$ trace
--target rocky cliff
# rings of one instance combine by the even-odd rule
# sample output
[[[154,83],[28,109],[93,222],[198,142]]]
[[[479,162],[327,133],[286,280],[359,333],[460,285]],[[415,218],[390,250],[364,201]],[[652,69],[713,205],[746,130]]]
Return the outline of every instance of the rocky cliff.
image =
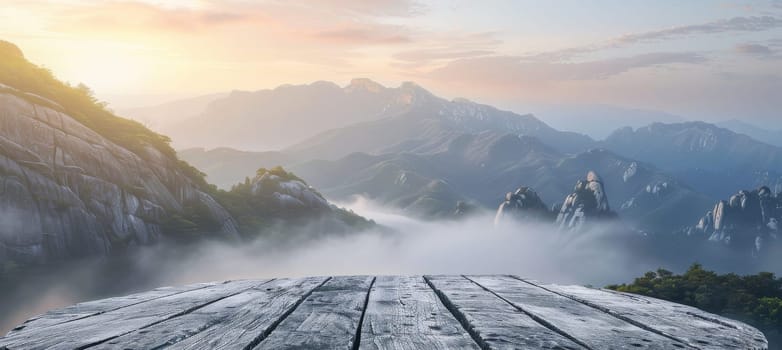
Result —
[[[89,95],[56,80],[49,73],[27,62],[18,50],[7,42],[0,42],[0,130],[0,262],[42,263],[65,258],[107,254],[113,250],[127,246],[153,243],[167,233],[177,233],[178,225],[172,225],[172,218],[188,218],[190,213],[198,212],[199,222],[187,221],[199,233],[238,237],[236,223],[229,213],[206,192],[206,184],[177,158],[166,144],[155,143],[163,138],[138,125],[112,115],[95,102]]]
[[[173,214],[181,214],[189,207],[203,207],[213,222],[219,223],[214,233],[230,236],[237,235],[235,223],[229,214],[210,196],[205,193],[178,168],[177,159],[166,156],[151,146],[145,147],[144,152],[137,154],[115,144],[76,121],[69,115],[55,109],[37,104],[9,93],[1,93],[0,99],[0,206],[3,223],[0,227],[0,261],[8,259],[41,262],[65,257],[107,253],[118,246],[133,244],[148,244],[158,240],[165,230],[168,217]]]
[[[594,171],[589,171],[585,180],[578,180],[574,188],[574,192],[568,195],[561,206],[557,215],[556,222],[560,229],[577,230],[590,220],[612,218],[617,215],[611,211],[601,178]],[[555,209],[559,206],[555,205]]]
[[[510,218],[524,221],[529,220],[540,221],[552,219],[554,214],[546,205],[535,191],[528,187],[520,187],[514,192],[507,193],[504,201],[500,204],[495,217],[495,227],[499,226],[504,221]]]
[[[775,193],[768,187],[764,186],[752,191],[743,190],[732,196],[728,201],[722,200],[715,205],[713,210],[709,211],[689,233],[703,235],[711,241],[720,242],[756,255],[767,249],[769,245],[777,243],[780,230],[779,224],[782,219],[782,192]]]
[[[602,180],[594,171],[589,171],[585,180],[578,180],[572,193],[567,196],[562,204],[555,204],[550,210],[533,189],[526,187],[521,187],[513,193],[508,193],[504,202],[500,204],[495,219],[495,226],[500,225],[509,218],[525,221],[549,222],[554,221],[560,230],[571,231],[577,231],[590,221],[615,218],[617,213],[611,211]]]

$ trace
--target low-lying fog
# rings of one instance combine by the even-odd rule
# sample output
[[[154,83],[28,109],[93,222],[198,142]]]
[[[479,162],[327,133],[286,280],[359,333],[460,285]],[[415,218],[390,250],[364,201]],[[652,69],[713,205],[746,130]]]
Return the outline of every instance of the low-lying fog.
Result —
[[[761,266],[741,263],[744,258],[732,255],[719,246],[709,244],[694,250],[692,246],[670,242],[661,243],[625,229],[618,223],[595,226],[583,233],[560,233],[550,225],[511,223],[495,230],[492,215],[488,213],[458,222],[425,222],[394,214],[362,199],[343,205],[396,231],[381,230],[306,240],[306,227],[300,232],[282,232],[280,236],[297,237],[288,239],[261,239],[249,244],[203,243],[178,246],[166,244],[136,250],[117,258],[83,261],[40,268],[18,277],[0,289],[0,334],[31,317],[51,309],[87,300],[131,293],[161,286],[229,279],[367,274],[513,274],[547,283],[603,285],[628,282],[647,271],[661,267],[680,272],[697,260],[712,269],[756,273]]]

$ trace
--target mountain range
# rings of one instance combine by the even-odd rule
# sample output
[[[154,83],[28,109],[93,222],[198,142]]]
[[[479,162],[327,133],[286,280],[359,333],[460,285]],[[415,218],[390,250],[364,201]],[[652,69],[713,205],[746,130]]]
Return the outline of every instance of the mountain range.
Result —
[[[703,122],[655,123],[642,127],[618,129],[601,142],[580,134],[557,131],[532,115],[520,115],[462,99],[449,101],[435,96],[419,86],[408,83],[397,89],[407,93],[409,103],[395,114],[371,121],[364,121],[326,131],[279,151],[261,152],[238,151],[230,148],[182,150],[180,155],[206,172],[216,183],[226,188],[240,181],[253,163],[267,166],[284,165],[306,178],[329,198],[347,200],[356,195],[363,195],[411,215],[428,218],[452,216],[459,201],[488,209],[495,207],[506,193],[520,186],[531,186],[550,204],[561,202],[578,179],[589,170],[597,171],[605,180],[610,203],[622,216],[647,231],[664,232],[688,225],[709,210],[715,200],[735,192],[737,188],[754,188],[761,184],[776,184],[778,180],[780,149],[735,132]]]
[[[304,155],[308,158],[336,158],[356,150],[376,153],[396,143],[418,138],[425,138],[445,132],[476,132],[494,130],[538,137],[545,141],[557,141],[556,148],[573,153],[594,142],[588,137],[580,134],[555,130],[531,115],[520,115],[462,99],[448,100],[435,96],[415,83],[407,82],[395,88],[388,88],[368,79],[353,79],[347,86],[341,87],[333,83],[321,81],[306,85],[284,85],[274,89],[251,92],[234,91],[226,96],[210,95],[163,105],[127,111],[129,116],[160,126],[156,130],[172,138],[174,146],[178,148],[203,147],[209,148],[228,147],[245,150],[263,151],[284,149]],[[316,150],[311,148],[326,138],[350,137],[351,143],[341,148],[334,146],[330,149]],[[185,117],[170,118],[171,108],[183,108]],[[375,141],[376,136],[384,139]]]
[[[724,121],[716,124],[716,125],[733,131],[739,133],[744,134],[762,142],[779,147],[782,147],[782,129],[765,128],[739,120],[734,119],[732,120]]]
[[[685,121],[684,117],[661,111],[619,107],[610,105],[590,104],[572,104],[568,105],[534,105],[524,106],[542,120],[558,130],[573,131],[584,133],[595,139],[600,140],[604,139],[617,129],[624,127],[639,128],[656,122],[669,123],[676,123]]]
[[[741,189],[769,185],[774,193],[782,191],[782,149],[728,129],[701,122],[660,123],[618,129],[600,142],[580,133],[558,131],[532,115],[514,113],[464,99],[444,100],[410,81],[392,89],[367,79],[355,79],[344,88],[327,81],[251,92],[209,95],[134,111],[137,117],[144,116],[160,128],[169,128],[176,143],[200,146],[175,153],[167,137],[152,131],[140,123],[118,117],[98,102],[84,85],[70,86],[55,79],[50,72],[31,64],[14,45],[0,41],[0,171],[3,223],[0,227],[0,261],[46,262],[63,258],[110,253],[128,246],[150,244],[164,238],[202,236],[241,239],[284,223],[312,217],[338,231],[373,226],[372,222],[329,203],[326,199],[349,200],[359,195],[421,219],[450,219],[467,207],[494,211],[506,194],[521,186],[533,188],[546,203],[556,208],[584,174],[592,170],[601,176],[610,206],[631,225],[646,232],[669,233],[691,224],[712,207],[714,202]],[[157,118],[172,114],[176,115],[156,124]],[[260,152],[251,149],[280,149]]]
[[[624,156],[658,165],[662,169],[698,190],[716,198],[727,197],[736,192],[736,188],[756,188],[764,184],[782,191],[782,148],[770,145],[741,134],[703,122],[687,122],[670,124],[656,123],[638,129],[623,128],[613,133],[600,145]]]

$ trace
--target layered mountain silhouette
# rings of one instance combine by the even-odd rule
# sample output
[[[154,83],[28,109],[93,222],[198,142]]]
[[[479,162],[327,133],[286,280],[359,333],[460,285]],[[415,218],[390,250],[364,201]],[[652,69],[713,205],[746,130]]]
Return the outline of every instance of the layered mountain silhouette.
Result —
[[[229,174],[242,159],[253,159],[259,161],[281,161],[296,173],[306,178],[327,197],[339,200],[349,200],[359,194],[386,205],[397,208],[413,216],[428,218],[448,218],[454,213],[458,202],[468,203],[491,210],[495,210],[499,199],[504,198],[507,192],[521,186],[534,188],[546,204],[561,204],[565,196],[573,191],[573,185],[592,169],[602,176],[607,192],[611,193],[610,205],[624,217],[651,231],[672,230],[690,224],[693,218],[701,216],[712,204],[715,199],[697,192],[651,165],[619,156],[609,151],[599,149],[573,154],[561,152],[533,137],[489,131],[475,134],[453,134],[411,147],[412,152],[395,152],[378,155],[354,153],[337,160],[317,160],[305,161],[286,159],[282,153],[249,153],[226,149],[210,151],[192,150],[181,153],[183,157],[197,166],[206,166],[219,158],[223,164],[232,164],[232,168],[212,168],[210,177],[233,178],[234,182],[242,180],[242,170]]]
[[[746,135],[703,122],[689,122],[669,124],[656,123],[638,129],[624,128],[616,131],[602,143],[604,147],[624,156],[654,164],[685,182],[691,184],[694,188],[715,198],[723,198],[732,195],[737,188],[756,188],[763,185],[774,187],[782,184],[782,149],[756,140]]]
[[[731,130],[737,133],[744,134],[762,142],[779,147],[782,147],[782,130],[765,128],[739,120],[734,119],[715,124],[718,125],[717,126]]]
[[[623,127],[631,127],[636,128],[645,126],[655,122],[670,123],[682,122],[686,119],[679,116],[660,111],[617,107],[617,106],[594,104],[567,104],[563,105],[534,105],[528,106],[529,110],[534,112],[536,116],[554,128],[565,131],[575,131],[586,134],[595,139],[602,140],[616,130]]]
[[[534,188],[547,203],[555,203],[572,190],[572,184],[587,171],[594,170],[603,176],[605,185],[613,195],[610,204],[622,217],[637,222],[641,229],[657,232],[677,229],[690,224],[718,199],[732,194],[736,187],[776,186],[782,166],[780,149],[747,136],[703,122],[655,123],[645,127],[619,129],[599,143],[583,135],[557,131],[531,115],[520,115],[461,99],[450,101],[437,97],[415,84],[406,83],[398,88],[388,88],[360,79],[342,90],[359,89],[392,94],[406,103],[394,105],[393,111],[346,126],[328,130],[277,152],[244,152],[223,148],[213,150],[193,149],[181,152],[183,157],[203,168],[223,187],[239,181],[249,169],[245,162],[258,162],[265,166],[286,165],[306,178],[328,197],[345,200],[357,195],[363,195],[421,217],[450,217],[458,203],[469,203],[490,209],[509,191],[522,186]]]
[[[284,85],[274,89],[251,92],[234,91],[227,96],[217,98],[210,102],[200,114],[158,129],[171,137],[178,148],[202,147],[210,148],[227,147],[245,150],[265,151],[282,149],[308,159],[336,159],[358,150],[378,154],[390,146],[410,140],[421,140],[456,132],[477,132],[493,130],[537,137],[563,151],[576,152],[589,146],[593,141],[585,135],[555,130],[531,115],[520,115],[462,99],[448,100],[436,96],[415,83],[407,82],[395,88],[388,88],[368,79],[354,79],[346,86],[342,87],[330,82],[317,82],[307,85]],[[145,116],[156,114],[154,109],[144,109]],[[171,105],[163,105],[162,111]]]

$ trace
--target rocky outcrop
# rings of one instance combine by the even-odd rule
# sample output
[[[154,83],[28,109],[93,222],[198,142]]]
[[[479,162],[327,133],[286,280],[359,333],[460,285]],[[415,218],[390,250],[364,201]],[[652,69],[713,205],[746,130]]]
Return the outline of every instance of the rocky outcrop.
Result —
[[[782,219],[782,193],[778,192],[776,194],[768,187],[764,186],[752,191],[743,190],[734,195],[727,201],[723,200],[717,203],[714,208],[701,218],[699,222],[692,231],[697,234],[703,234],[711,241],[720,242],[757,254],[764,250],[768,245],[777,240],[780,230],[779,224]]]
[[[347,210],[340,208],[326,200],[322,195],[300,178],[280,167],[271,169],[259,168],[255,177],[233,187],[226,198],[233,198],[229,204],[235,211],[240,223],[240,232],[246,236],[252,236],[270,229],[279,231],[288,236],[302,231],[309,236],[319,234],[352,232],[375,227],[375,223]]]
[[[279,208],[284,210],[295,211],[325,212],[333,209],[332,205],[319,193],[303,181],[289,173],[285,173],[282,169],[275,171],[275,169],[269,170],[261,169],[251,183],[251,192],[252,196]]]
[[[567,196],[564,202],[560,208],[556,219],[556,223],[561,229],[570,230],[577,230],[583,226],[585,222],[593,219],[608,218],[615,217],[615,213],[611,211],[609,205],[602,181],[598,175],[591,170],[587,175],[586,180],[580,180],[575,184],[574,192]]]
[[[192,207],[201,208],[215,235],[237,237],[237,227],[232,216],[186,174],[174,156],[166,155],[151,145],[134,152],[122,147],[84,125],[54,105],[37,103],[35,99],[23,98],[24,94],[6,87],[0,94],[0,217],[0,261],[45,262],[64,258],[107,254],[114,249],[128,245],[147,244],[157,241],[167,229],[166,224],[169,216],[180,214]]]
[[[566,197],[563,204],[555,204],[550,210],[534,190],[527,187],[522,187],[512,193],[507,193],[505,200],[500,206],[495,217],[495,227],[500,225],[509,218],[513,218],[523,221],[554,222],[562,231],[579,231],[585,223],[593,220],[617,217],[615,213],[611,211],[602,181],[594,171],[590,171],[585,180],[578,181],[573,192]]]
[[[553,217],[552,213],[536,192],[530,188],[526,187],[521,187],[514,192],[507,193],[504,202],[500,204],[495,217],[495,226],[499,225],[510,218],[523,221],[530,221],[528,220],[538,221],[551,220]]]

